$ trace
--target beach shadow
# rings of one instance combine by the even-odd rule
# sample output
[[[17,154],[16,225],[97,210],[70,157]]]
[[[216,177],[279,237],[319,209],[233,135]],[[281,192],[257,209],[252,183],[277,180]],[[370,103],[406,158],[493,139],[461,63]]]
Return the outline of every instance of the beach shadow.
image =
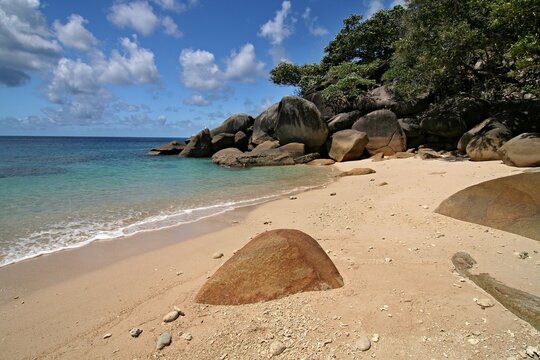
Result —
[[[513,313],[533,326],[540,331],[540,298],[526,292],[510,287],[495,279],[487,273],[481,273],[477,275],[471,274],[469,270],[477,263],[468,253],[462,252],[458,252],[452,256],[452,262],[456,270],[461,276],[466,277],[473,281],[474,283],[496,299],[496,300]]]

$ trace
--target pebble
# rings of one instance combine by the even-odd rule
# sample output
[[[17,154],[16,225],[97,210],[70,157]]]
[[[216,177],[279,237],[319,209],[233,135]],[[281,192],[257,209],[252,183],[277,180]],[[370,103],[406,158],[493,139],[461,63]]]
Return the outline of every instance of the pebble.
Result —
[[[291,200],[295,200],[298,198],[295,196],[290,196],[289,199]]]
[[[137,327],[130,329],[130,331],[129,332],[132,337],[136,338],[144,331],[139,328],[135,328]]]
[[[183,335],[182,333],[182,338],[187,341],[191,341],[193,338],[193,336],[189,333],[184,333]]]
[[[362,351],[366,351],[370,349],[371,347],[371,343],[370,339],[366,336],[362,336],[356,340],[354,346],[357,350]]]
[[[175,310],[170,311],[170,312],[163,316],[163,321],[166,322],[170,322],[174,321],[180,316],[180,312],[176,310]]]
[[[329,196],[334,196],[337,194],[334,192],[329,194],[331,195]]]
[[[467,340],[471,345],[477,345],[480,341],[480,340],[475,338],[472,338]]]
[[[385,258],[385,262],[388,263],[392,262],[394,260],[391,258],[387,258],[389,257]]]
[[[270,352],[271,356],[276,356],[281,354],[286,348],[286,347],[282,342],[278,341],[275,341],[270,344]]]
[[[170,333],[168,332],[163,332],[158,338],[157,340],[156,347],[157,350],[161,350],[165,347],[170,345],[172,340],[172,337]]]
[[[111,333],[107,333],[103,335],[103,339],[106,339],[111,337],[113,335]]]
[[[380,182],[382,183],[378,183],[377,186],[385,186],[389,184],[386,182]]]
[[[224,254],[220,252],[217,252],[213,254],[212,257],[214,259],[219,259],[224,256]]]
[[[375,335],[374,333],[371,339],[371,342],[377,343],[378,342],[380,337],[379,338],[379,334],[375,333]]]
[[[519,253],[518,256],[521,259],[527,259],[529,256],[528,252],[524,251],[523,251]]]
[[[490,299],[486,298],[480,299],[474,298],[473,300],[475,301],[477,305],[478,305],[483,309],[491,307],[492,307],[496,304]]]

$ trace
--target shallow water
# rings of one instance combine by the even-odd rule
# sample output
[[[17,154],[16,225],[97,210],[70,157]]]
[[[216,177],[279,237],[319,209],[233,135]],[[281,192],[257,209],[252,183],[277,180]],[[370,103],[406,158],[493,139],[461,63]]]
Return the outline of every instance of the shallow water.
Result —
[[[86,138],[52,137],[0,137],[0,266],[42,254],[83,245],[98,239],[107,239],[194,221],[242,206],[259,203],[283,194],[320,185],[329,181],[333,172],[327,168],[304,166],[295,166],[242,169],[226,169],[216,166],[208,159],[181,158],[174,156],[145,156],[148,149],[173,139],[153,138]]]

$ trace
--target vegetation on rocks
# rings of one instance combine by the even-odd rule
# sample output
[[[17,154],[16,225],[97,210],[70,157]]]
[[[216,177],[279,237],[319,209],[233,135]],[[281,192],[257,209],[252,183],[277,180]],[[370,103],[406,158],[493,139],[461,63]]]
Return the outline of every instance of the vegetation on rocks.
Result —
[[[325,55],[319,64],[298,65],[287,63],[278,64],[271,72],[271,79],[275,84],[295,86],[301,96],[320,91],[326,103],[337,113],[351,109],[355,98],[380,84],[386,84],[404,99],[412,100],[423,94],[429,93],[436,99],[444,99],[458,94],[472,96],[495,102],[535,98],[540,97],[540,2],[533,0],[465,0],[457,2],[453,0],[408,0],[405,7],[397,6],[389,10],[381,10],[365,21],[360,15],[353,15],[345,19],[341,30],[325,49]]]

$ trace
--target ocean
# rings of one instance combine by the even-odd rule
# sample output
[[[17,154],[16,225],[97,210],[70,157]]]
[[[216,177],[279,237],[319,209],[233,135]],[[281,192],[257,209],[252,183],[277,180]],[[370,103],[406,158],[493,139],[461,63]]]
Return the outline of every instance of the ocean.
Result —
[[[176,156],[147,156],[146,152],[151,148],[174,139],[156,138],[31,137],[0,137],[0,266],[48,253],[82,246],[96,240],[118,238],[141,232],[192,222],[240,207],[260,203],[289,193],[322,185],[329,182],[333,174],[331,169],[304,165],[242,169],[226,169],[213,164],[210,159],[181,158]]]

